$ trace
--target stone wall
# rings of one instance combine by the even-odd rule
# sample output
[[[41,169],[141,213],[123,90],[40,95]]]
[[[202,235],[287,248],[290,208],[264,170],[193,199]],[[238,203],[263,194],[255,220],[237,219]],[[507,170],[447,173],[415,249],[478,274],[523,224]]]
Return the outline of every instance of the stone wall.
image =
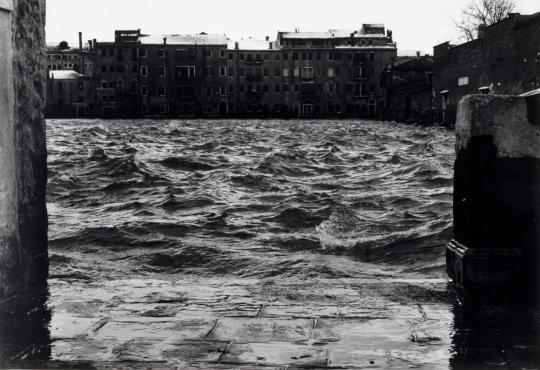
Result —
[[[535,282],[538,278],[540,250],[540,94],[525,98],[510,96],[484,95],[469,95],[460,102],[456,127],[456,157],[454,177],[454,241],[449,247],[447,255],[448,272],[453,279],[463,285],[478,283],[509,283],[524,279],[528,282]]]
[[[1,82],[4,87],[0,94],[1,132],[2,148],[0,152],[0,187],[2,193],[0,203],[0,297],[11,295],[35,285],[42,285],[46,283],[48,267],[47,248],[47,218],[45,196],[47,174],[46,159],[44,110],[45,104],[45,0],[1,0],[0,5],[0,62]]]

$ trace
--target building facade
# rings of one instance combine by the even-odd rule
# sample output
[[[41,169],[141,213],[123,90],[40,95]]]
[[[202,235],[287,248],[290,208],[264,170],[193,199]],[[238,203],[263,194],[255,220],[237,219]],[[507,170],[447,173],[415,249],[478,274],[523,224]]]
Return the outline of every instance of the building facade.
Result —
[[[391,120],[403,122],[427,124],[431,124],[435,121],[434,110],[433,81],[433,57],[428,55],[421,56],[419,52],[415,57],[407,56],[399,57],[384,69],[381,75],[381,84],[384,96],[383,117],[386,120]]]
[[[95,104],[93,114],[99,117],[159,117],[166,118],[189,117],[378,117],[382,116],[383,95],[378,76],[398,52],[390,31],[386,32],[383,25],[366,24],[359,30],[331,30],[327,32],[278,32],[277,39],[231,41],[225,36],[202,33],[194,35],[145,35],[139,30],[120,30],[115,32],[115,40],[111,42],[91,41],[88,49],[94,57],[91,74],[95,84]]]
[[[521,15],[516,13],[497,23],[481,29],[477,39],[460,45],[454,46],[447,42],[434,47],[434,83],[436,116],[438,120],[446,124],[451,124],[455,122],[458,101],[467,94],[489,93],[498,94],[520,94],[540,87],[540,13],[529,15]]]

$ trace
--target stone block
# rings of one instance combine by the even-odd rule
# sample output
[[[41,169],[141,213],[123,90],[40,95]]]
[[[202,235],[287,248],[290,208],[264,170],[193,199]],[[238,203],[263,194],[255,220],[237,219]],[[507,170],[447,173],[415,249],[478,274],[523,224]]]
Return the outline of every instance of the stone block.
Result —
[[[536,281],[537,277],[540,242],[540,95],[525,97],[486,95],[469,95],[460,102],[456,127],[456,157],[454,175],[454,242],[449,244],[447,250],[447,271],[455,282],[465,285],[471,283],[506,283],[522,279]]]

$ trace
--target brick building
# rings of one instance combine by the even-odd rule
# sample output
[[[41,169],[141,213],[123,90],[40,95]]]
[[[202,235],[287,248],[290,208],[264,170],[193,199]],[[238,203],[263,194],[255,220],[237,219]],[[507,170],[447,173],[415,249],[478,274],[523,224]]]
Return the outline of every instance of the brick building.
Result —
[[[391,31],[386,32],[383,25],[364,24],[360,30],[331,30],[327,32],[279,32],[277,39],[229,41],[226,36],[201,33],[196,35],[144,35],[138,30],[116,30],[114,42],[91,42],[90,49],[95,57],[93,65],[93,77],[95,81],[95,115],[102,117],[261,117],[377,117],[381,115],[383,93],[379,83],[379,74],[396,55],[396,46],[392,39]]]
[[[433,57],[428,55],[421,56],[418,52],[416,56],[405,56],[399,57],[385,68],[381,75],[381,85],[383,89],[384,97],[383,118],[386,120],[393,120],[403,122],[430,124],[434,122],[433,75]]]
[[[90,77],[86,77],[72,70],[53,70],[48,72],[46,88],[46,108],[45,112],[48,117],[66,118],[79,117],[90,117],[95,116],[95,86],[94,79]]]
[[[518,94],[538,88],[540,84],[540,13],[529,15],[521,15],[516,13],[497,23],[481,29],[477,39],[457,46],[451,45],[448,41],[434,47],[434,78],[435,104],[437,119],[447,125],[455,122],[457,106],[460,99],[467,94],[487,93],[504,94]]]

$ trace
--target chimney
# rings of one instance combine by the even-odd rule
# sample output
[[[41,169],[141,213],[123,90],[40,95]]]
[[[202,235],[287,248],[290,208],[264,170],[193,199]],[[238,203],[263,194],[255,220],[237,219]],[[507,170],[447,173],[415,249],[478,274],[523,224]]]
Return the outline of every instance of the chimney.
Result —
[[[87,41],[89,49],[92,49],[93,45],[92,44],[92,40],[89,40]]]
[[[235,42],[235,50],[238,50],[239,48],[239,42]]]
[[[269,42],[269,49],[273,49],[273,43],[271,42]]]
[[[83,45],[82,32],[78,32],[79,38],[79,60],[80,62],[79,73],[84,76],[85,72],[84,67]]]
[[[265,36],[265,40],[268,41],[269,41],[269,36]]]
[[[486,24],[481,24],[478,26],[477,33],[477,38],[479,39],[483,38],[486,30],[487,26]]]
[[[97,45],[97,39],[93,39],[93,48],[95,49]]]
[[[420,58],[421,54],[421,51],[416,51],[416,57],[419,58]]]
[[[163,45],[167,45],[167,37],[163,37]]]

